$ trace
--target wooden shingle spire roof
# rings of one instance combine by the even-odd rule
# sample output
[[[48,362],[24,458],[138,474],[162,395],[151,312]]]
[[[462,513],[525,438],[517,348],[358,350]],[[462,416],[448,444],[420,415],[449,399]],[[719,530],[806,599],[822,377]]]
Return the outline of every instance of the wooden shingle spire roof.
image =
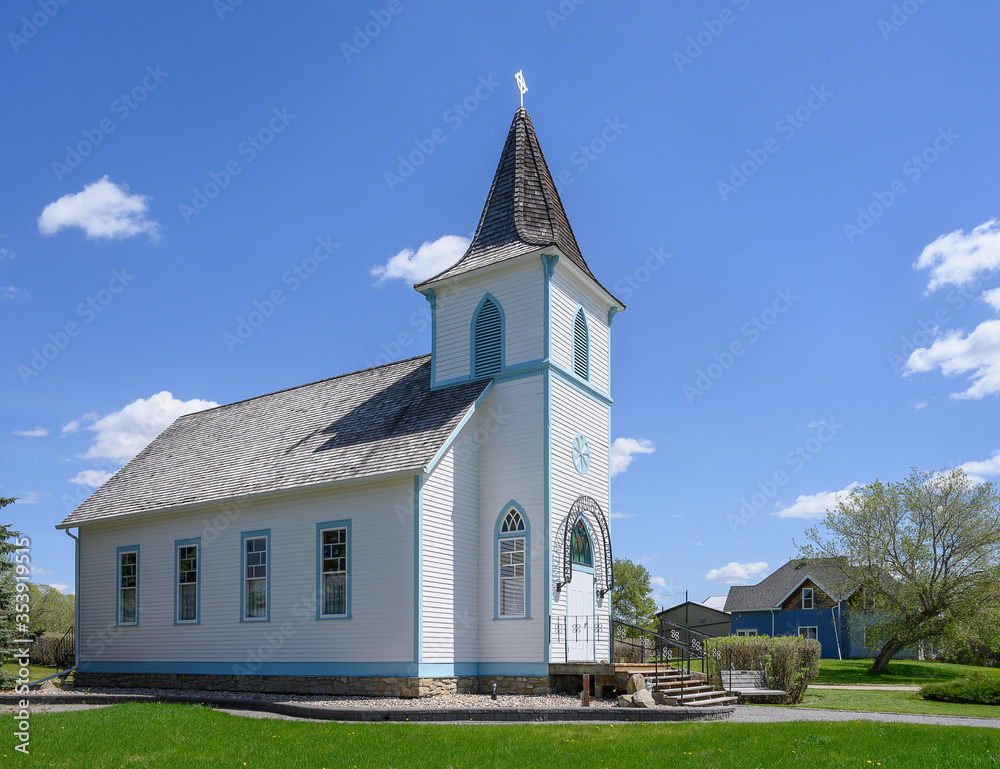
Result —
[[[467,251],[456,264],[417,285],[419,287],[549,246],[555,246],[587,275],[596,280],[583,258],[526,110],[522,106],[515,113],[476,233]]]

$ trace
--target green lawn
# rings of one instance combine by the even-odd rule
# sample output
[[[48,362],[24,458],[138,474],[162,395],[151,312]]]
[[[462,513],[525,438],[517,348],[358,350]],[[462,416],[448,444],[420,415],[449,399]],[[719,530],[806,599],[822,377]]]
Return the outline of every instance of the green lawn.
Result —
[[[808,689],[802,702],[792,707],[878,712],[911,713],[992,718],[1000,718],[1000,706],[948,703],[936,702],[922,699],[918,692],[898,691],[827,690],[818,689]]]
[[[873,660],[838,660],[822,659],[819,674],[813,684],[841,684],[860,685],[871,684],[922,685],[934,682],[942,682],[977,672],[1000,677],[1000,669],[970,666],[939,662],[904,660],[897,660],[890,662],[885,672],[875,676],[869,673]]]
[[[32,715],[29,757],[13,752],[9,733],[3,740],[4,766],[71,767],[102,769],[122,766],[263,768],[402,767],[591,767],[678,766],[705,767],[908,767],[990,767],[991,756],[1000,755],[1000,730],[871,723],[687,724],[558,725],[520,724],[501,725],[357,724],[302,722],[238,717],[196,706],[128,704],[98,710]]]
[[[29,680],[33,682],[54,674],[60,672],[60,668],[50,667],[29,665]],[[12,663],[3,664],[3,671],[16,676],[19,668],[16,664]],[[72,680],[72,675],[69,679]]]

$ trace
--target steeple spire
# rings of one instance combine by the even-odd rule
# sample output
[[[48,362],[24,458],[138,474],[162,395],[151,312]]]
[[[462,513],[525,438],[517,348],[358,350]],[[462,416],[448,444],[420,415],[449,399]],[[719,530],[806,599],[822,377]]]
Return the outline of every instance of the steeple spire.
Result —
[[[526,110],[521,106],[515,113],[474,239],[463,257],[451,267],[422,283],[418,287],[549,246],[555,246],[589,276],[593,277],[581,253]]]

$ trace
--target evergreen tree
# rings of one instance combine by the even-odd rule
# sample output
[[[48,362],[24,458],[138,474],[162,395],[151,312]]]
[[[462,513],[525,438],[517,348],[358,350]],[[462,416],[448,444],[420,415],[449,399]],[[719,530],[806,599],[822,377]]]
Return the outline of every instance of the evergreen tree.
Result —
[[[21,534],[7,525],[0,524],[0,665],[13,657],[14,651],[13,639],[18,638],[15,621],[16,587],[16,567],[13,554],[16,549],[14,540]],[[0,509],[15,502],[16,498],[0,497]],[[9,677],[0,670],[0,687],[10,686]]]

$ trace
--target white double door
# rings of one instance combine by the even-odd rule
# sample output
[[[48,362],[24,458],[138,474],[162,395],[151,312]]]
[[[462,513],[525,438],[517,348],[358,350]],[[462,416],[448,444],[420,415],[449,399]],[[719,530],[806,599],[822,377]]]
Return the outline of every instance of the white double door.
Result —
[[[594,574],[586,571],[574,569],[568,588],[567,651],[567,661],[573,662],[586,661],[595,661],[595,623]]]

